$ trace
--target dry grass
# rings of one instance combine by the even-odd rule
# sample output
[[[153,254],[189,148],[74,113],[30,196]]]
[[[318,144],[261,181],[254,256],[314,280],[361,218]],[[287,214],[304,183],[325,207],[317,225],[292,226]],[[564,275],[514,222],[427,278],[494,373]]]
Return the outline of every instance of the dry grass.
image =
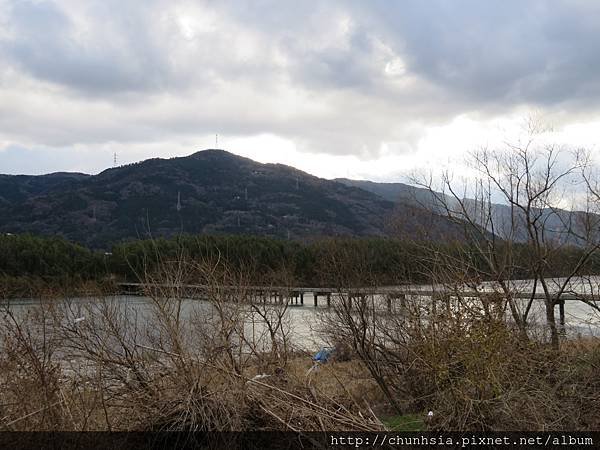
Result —
[[[356,359],[363,362],[388,405],[388,410],[380,409],[380,413],[398,417],[409,415],[425,416],[429,410],[434,412],[433,419],[426,422],[428,428],[435,430],[596,430],[600,424],[600,339],[590,338],[563,342],[559,350],[541,340],[524,338],[522,334],[503,321],[487,319],[466,310],[455,314],[423,309],[422,304],[412,310],[410,304],[402,314],[375,314],[367,301],[361,305],[354,302],[352,309],[346,309],[342,299],[334,315],[327,317],[324,326],[334,341],[352,342]]]
[[[99,298],[90,302],[60,300],[54,293],[26,313],[4,308],[0,315],[0,431],[58,430],[140,430],[207,431],[290,430],[302,431],[383,430],[382,417],[413,418],[420,423],[430,409],[435,415],[423,425],[432,430],[592,430],[600,428],[600,340],[590,339],[564,342],[559,350],[537,339],[527,339],[505,323],[468,308],[455,313],[439,308],[436,313],[417,302],[407,302],[402,313],[378,313],[369,299],[342,302],[325,315],[322,329],[337,346],[337,359],[311,372],[312,359],[293,348],[284,306],[253,302],[246,277],[212,263],[183,266],[177,261],[177,268],[161,267],[171,285],[187,283],[187,276],[208,287],[202,309],[189,311],[177,289],[165,288],[158,277],[151,277],[146,293],[151,299],[143,308],[129,308],[117,299]],[[259,333],[247,329],[249,314],[263,321]],[[239,286],[232,290],[222,286]]]
[[[228,298],[225,302],[220,291],[216,289],[210,295],[211,310],[193,312],[184,320],[181,298],[167,292],[154,294],[143,315],[125,308],[116,300],[42,302],[37,306],[19,314],[9,308],[4,310],[0,328],[0,430],[9,431],[53,430],[78,431],[100,430],[121,431],[139,430],[200,431],[287,430],[319,431],[328,430],[382,430],[383,426],[371,410],[364,394],[377,392],[377,387],[354,362],[339,363],[339,367],[325,366],[318,372],[307,373],[312,363],[309,355],[301,355],[286,343],[286,328],[281,315],[268,313],[269,304],[262,306],[261,316],[270,321],[269,332],[260,335],[260,341],[247,335],[245,324],[249,305]],[[246,298],[244,292],[227,292],[228,297]]]

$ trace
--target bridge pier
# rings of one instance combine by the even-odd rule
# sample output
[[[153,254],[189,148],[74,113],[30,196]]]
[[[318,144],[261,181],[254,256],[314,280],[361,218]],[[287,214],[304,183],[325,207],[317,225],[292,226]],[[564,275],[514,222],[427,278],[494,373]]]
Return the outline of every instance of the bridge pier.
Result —
[[[390,311],[393,309],[393,303],[395,303],[395,301],[399,301],[400,305],[400,308],[405,308],[406,306],[406,294],[400,293],[390,293],[386,295],[387,305],[387,310]]]
[[[448,317],[451,317],[452,313],[451,302],[451,295],[449,294],[443,294],[441,297],[445,304],[446,310],[447,315],[448,313]]]
[[[354,306],[355,304],[360,308],[364,310],[367,308],[367,303],[366,305],[367,297],[365,294],[359,293],[357,293],[353,295],[353,303],[351,303],[351,306]]]

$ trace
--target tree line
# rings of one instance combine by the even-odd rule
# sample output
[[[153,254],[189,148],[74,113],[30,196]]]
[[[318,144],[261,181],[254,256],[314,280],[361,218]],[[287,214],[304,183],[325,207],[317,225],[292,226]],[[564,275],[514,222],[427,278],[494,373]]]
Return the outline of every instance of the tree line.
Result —
[[[451,265],[456,270],[453,274],[457,282],[463,279],[495,280],[498,274],[485,269],[487,263],[476,245],[460,242],[422,242],[397,238],[357,238],[343,237],[318,239],[308,242],[299,242],[267,237],[235,235],[182,235],[177,237],[127,241],[113,246],[111,252],[94,251],[59,237],[46,237],[25,234],[0,236],[0,275],[7,277],[35,277],[47,280],[104,280],[108,278],[125,281],[138,281],[145,274],[159,271],[162,263],[183,258],[189,261],[220,261],[237,270],[244,270],[257,281],[280,282],[291,279],[296,284],[316,286],[335,285],[390,285],[436,281],[441,268]],[[514,279],[527,279],[534,275],[530,269],[531,247],[527,244],[496,244],[496,258],[503,258],[510,250],[511,258],[522,263],[511,267],[510,277]],[[547,260],[548,271],[557,277],[565,274],[570,261],[578,261],[585,250],[572,246],[566,246]],[[580,270],[582,274],[600,274],[600,258],[594,253]]]

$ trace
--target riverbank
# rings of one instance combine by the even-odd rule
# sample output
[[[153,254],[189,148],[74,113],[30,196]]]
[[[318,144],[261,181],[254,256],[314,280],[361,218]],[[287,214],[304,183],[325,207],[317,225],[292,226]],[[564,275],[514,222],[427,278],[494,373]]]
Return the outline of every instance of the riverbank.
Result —
[[[491,309],[487,315],[481,308],[463,308],[450,315],[445,308],[430,309],[430,303],[408,298],[403,314],[374,314],[368,303],[339,298],[328,308],[287,308],[283,305],[233,302],[244,290],[234,293],[214,283],[207,301],[187,300],[176,297],[44,298],[22,306],[12,301],[0,319],[0,403],[2,410],[0,429],[8,431],[105,430],[253,431],[258,430],[378,430],[408,427],[431,430],[593,430],[600,427],[600,340],[593,337],[564,339],[556,349],[531,326],[527,337]],[[314,352],[324,344],[335,348],[332,359],[312,370]],[[322,343],[303,346],[294,327],[304,324],[307,333]]]
[[[109,363],[93,369],[64,371],[48,360],[46,369],[32,365],[17,366],[3,363],[0,373],[3,413],[0,429],[6,431],[145,431],[225,430],[229,431],[286,430],[389,430],[396,431],[459,430],[596,430],[600,425],[598,382],[600,355],[600,341],[596,338],[570,342],[556,359],[537,347],[533,360],[531,350],[514,348],[511,354],[483,359],[480,351],[468,356],[466,348],[450,366],[442,355],[450,349],[439,349],[442,360],[439,366],[413,373],[413,379],[403,379],[407,396],[402,400],[404,411],[400,415],[392,409],[370,373],[357,355],[346,355],[349,360],[333,360],[315,369],[310,354],[290,355],[285,365],[265,365],[261,362],[248,363],[238,375],[222,361],[200,362],[165,360],[152,366],[141,364],[137,371],[131,366],[119,377]],[[436,389],[426,395],[418,384],[426,385],[435,380]],[[464,419],[463,427],[448,425]],[[433,377],[424,384],[421,376]]]
[[[58,299],[68,297],[88,297],[95,296],[112,295],[118,293],[118,288],[114,280],[107,278],[99,280],[95,280],[83,279],[77,276],[73,277],[67,276],[55,277],[30,275],[16,276],[0,275],[0,299],[39,298],[54,298]]]

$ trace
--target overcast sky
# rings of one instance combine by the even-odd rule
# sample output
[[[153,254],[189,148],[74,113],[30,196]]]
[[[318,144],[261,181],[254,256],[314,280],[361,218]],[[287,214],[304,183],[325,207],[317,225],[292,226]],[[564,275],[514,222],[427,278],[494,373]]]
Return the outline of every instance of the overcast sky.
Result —
[[[413,169],[459,164],[465,152],[482,145],[493,145],[515,131],[532,111],[556,128],[559,140],[596,149],[600,127],[600,3],[586,0],[421,1],[357,0],[340,1],[234,0],[187,1],[167,0],[0,0],[0,173],[45,173],[62,170],[96,173],[112,166],[115,151],[121,164],[153,157],[181,156],[215,146],[215,134],[219,134],[219,147],[264,162],[282,162],[327,178],[344,176],[394,182]]]

